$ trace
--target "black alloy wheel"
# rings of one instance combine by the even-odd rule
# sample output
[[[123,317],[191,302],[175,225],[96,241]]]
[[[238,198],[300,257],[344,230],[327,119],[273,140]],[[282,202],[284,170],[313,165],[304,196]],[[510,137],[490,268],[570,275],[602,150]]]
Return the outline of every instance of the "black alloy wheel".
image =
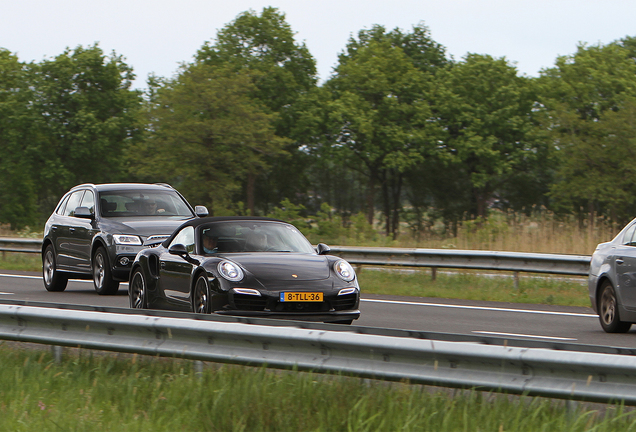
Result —
[[[205,274],[201,274],[197,279],[194,288],[192,298],[192,311],[196,313],[208,314],[211,313],[210,292],[207,277]]]
[[[119,282],[114,281],[112,278],[112,274],[107,252],[101,245],[97,249],[93,257],[92,264],[92,268],[94,287],[98,294],[103,295],[114,295],[118,292]]]
[[[133,274],[130,284],[129,289],[129,293],[130,307],[137,309],[147,309],[147,287],[145,279],[143,273],[141,269],[137,269]]]
[[[610,282],[606,280],[603,283],[599,291],[598,306],[599,320],[604,331],[608,333],[623,333],[628,332],[632,324],[628,322],[620,321],[617,297],[614,288]]]
[[[54,249],[52,245],[48,245],[46,248],[42,257],[43,279],[46,290],[52,292],[60,292],[65,290],[68,282],[68,278],[65,274],[58,271],[56,267],[56,261]]]

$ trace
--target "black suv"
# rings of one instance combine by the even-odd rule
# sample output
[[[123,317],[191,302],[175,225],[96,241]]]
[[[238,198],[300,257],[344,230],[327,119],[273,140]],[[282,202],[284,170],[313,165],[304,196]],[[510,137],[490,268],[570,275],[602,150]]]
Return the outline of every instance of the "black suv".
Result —
[[[120,281],[128,281],[130,267],[138,251],[143,248],[169,237],[172,232],[185,221],[197,217],[204,217],[209,213],[204,206],[196,206],[195,210],[178,191],[166,184],[83,184],[75,187],[65,194],[45,224],[42,252],[44,286],[49,291],[64,291],[69,278],[92,279],[97,292],[104,295],[117,293]]]

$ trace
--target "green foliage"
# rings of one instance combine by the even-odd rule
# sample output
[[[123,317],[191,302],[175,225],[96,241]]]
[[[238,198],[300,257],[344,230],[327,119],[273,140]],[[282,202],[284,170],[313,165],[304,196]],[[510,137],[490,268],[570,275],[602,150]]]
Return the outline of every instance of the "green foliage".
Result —
[[[38,184],[41,198],[52,196],[59,200],[60,195],[74,185],[87,182],[97,183],[120,180],[123,173],[123,163],[122,150],[135,141],[141,126],[139,122],[140,93],[130,89],[133,76],[132,68],[125,63],[122,57],[114,54],[107,56],[96,44],[86,48],[79,46],[73,50],[68,49],[56,57],[31,66],[33,73],[31,85],[36,89],[31,107],[38,115],[36,126],[39,132],[35,145],[37,150]]]
[[[435,110],[446,133],[437,149],[439,159],[443,161],[446,169],[453,177],[461,179],[458,186],[470,189],[472,206],[465,209],[476,216],[486,217],[488,204],[511,180],[520,174],[540,167],[546,161],[540,156],[545,156],[544,144],[533,139],[532,133],[534,126],[531,115],[535,99],[530,79],[517,76],[517,70],[507,62],[505,58],[495,59],[487,55],[468,54],[463,61],[436,75],[437,81]],[[441,197],[441,206],[445,206],[450,197]]]
[[[616,43],[607,45],[579,46],[575,55],[557,58],[556,67],[544,71],[539,81],[547,114],[542,126],[550,131],[557,158],[557,180],[551,187],[551,196],[562,209],[570,210],[583,205],[592,212],[597,209],[608,213],[620,221],[630,220],[636,210],[634,171],[629,161],[634,158],[636,150],[634,118],[636,103],[636,63],[634,63],[631,39],[625,39],[622,44]]]
[[[146,140],[130,152],[131,170],[141,178],[163,180],[172,183],[193,202],[208,205],[211,211],[230,207],[231,197],[240,188],[242,179],[269,167],[265,156],[282,154],[286,140],[275,135],[272,123],[274,116],[266,113],[263,107],[249,95],[254,87],[248,74],[235,72],[202,64],[187,65],[174,80],[163,82],[156,88],[147,106],[148,122],[150,126]]]

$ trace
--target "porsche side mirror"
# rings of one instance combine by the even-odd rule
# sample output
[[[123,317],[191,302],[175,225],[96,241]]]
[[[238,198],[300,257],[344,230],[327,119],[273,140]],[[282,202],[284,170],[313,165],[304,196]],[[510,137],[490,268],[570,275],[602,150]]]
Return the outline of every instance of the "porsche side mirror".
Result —
[[[175,244],[169,248],[168,252],[171,254],[180,256],[187,255],[188,255],[188,252],[186,248],[183,244]]]
[[[87,207],[81,206],[76,208],[73,214],[75,217],[88,219],[92,219],[95,217],[93,213],[91,213],[89,208]]]
[[[323,243],[319,243],[316,248],[317,253],[320,255],[324,255],[329,253],[330,251],[330,247]]]
[[[196,206],[195,207],[195,214],[199,217],[205,217],[209,215],[209,211],[208,210],[205,206],[198,205]]]
[[[195,265],[199,265],[200,263],[199,261],[191,257],[185,246],[182,244],[175,244],[169,248],[168,251],[170,254],[175,255],[181,256],[184,260],[190,263]]]

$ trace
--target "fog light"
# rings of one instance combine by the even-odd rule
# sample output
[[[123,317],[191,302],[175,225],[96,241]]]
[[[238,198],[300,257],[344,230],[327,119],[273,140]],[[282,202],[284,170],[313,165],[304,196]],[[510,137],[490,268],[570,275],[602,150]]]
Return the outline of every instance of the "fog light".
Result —
[[[127,266],[128,265],[130,261],[128,257],[121,257],[119,260],[120,265],[125,266]]]

